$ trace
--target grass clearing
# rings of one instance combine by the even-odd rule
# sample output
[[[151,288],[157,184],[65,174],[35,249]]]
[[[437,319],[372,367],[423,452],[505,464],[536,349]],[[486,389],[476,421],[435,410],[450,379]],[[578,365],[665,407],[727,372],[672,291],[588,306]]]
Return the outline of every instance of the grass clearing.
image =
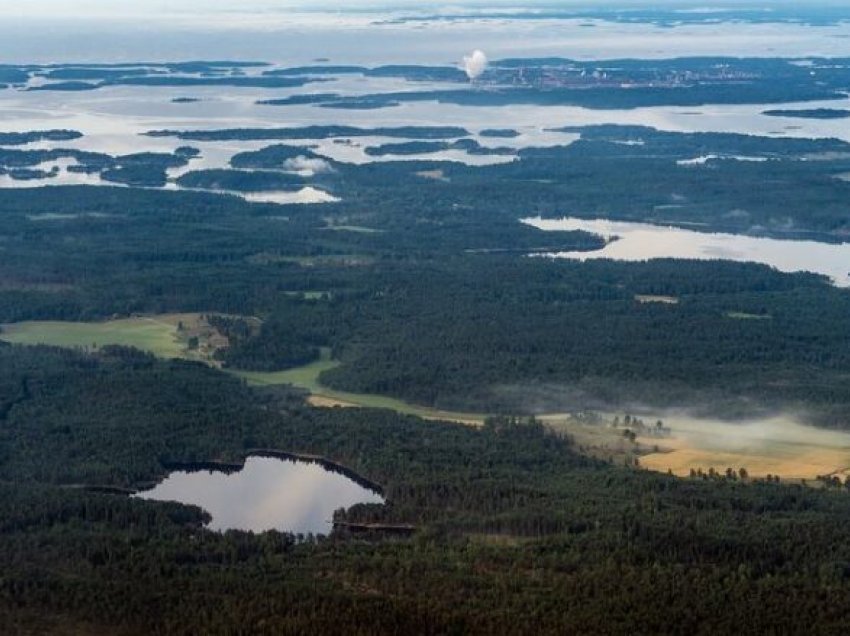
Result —
[[[414,173],[421,178],[444,182],[448,183],[451,180],[445,176],[443,170],[436,169],[434,170],[425,170]]]
[[[176,340],[176,327],[159,320],[151,319],[132,318],[104,322],[82,323],[72,323],[56,321],[36,321],[4,325],[0,338],[5,341],[17,344],[35,345],[39,344],[95,350],[105,345],[123,345],[135,347],[162,357],[181,357],[183,347]]]
[[[342,231],[367,234],[375,234],[384,233],[384,230],[365,226],[353,225],[330,225],[323,229],[334,231]]]
[[[329,408],[339,407],[346,408],[358,407],[391,409],[404,414],[416,415],[425,419],[451,421],[469,425],[481,425],[487,415],[482,414],[454,412],[416,405],[394,398],[375,394],[353,393],[333,390],[321,384],[318,377],[323,371],[337,367],[340,363],[331,359],[329,349],[323,347],[320,359],[303,366],[276,372],[260,372],[232,370],[233,374],[244,379],[250,384],[261,386],[269,386],[287,384],[306,390],[310,393],[309,402],[315,406]]]
[[[26,218],[31,221],[35,222],[44,221],[56,221],[73,220],[86,218],[93,219],[98,219],[113,218],[115,215],[92,212],[87,213],[72,214],[52,213],[28,214],[27,213]]]
[[[645,304],[654,303],[661,304],[676,305],[680,303],[678,297],[657,295],[640,295],[640,294],[633,297],[638,303]]]
[[[201,361],[214,366],[220,366],[213,358],[214,350],[227,346],[227,340],[206,322],[201,313],[183,313],[135,317],[96,322],[33,321],[2,325],[1,340],[14,344],[33,345],[41,344],[94,351],[106,345],[131,346],[163,358],[180,358]],[[452,412],[410,404],[402,400],[382,395],[352,393],[333,390],[322,385],[318,378],[323,371],[338,366],[339,362],[332,360],[329,349],[323,347],[320,359],[303,366],[276,372],[258,372],[229,369],[225,370],[255,386],[267,386],[289,384],[310,392],[310,403],[322,407],[357,407],[384,408],[433,420],[451,421],[475,426],[483,424],[486,414]],[[305,292],[305,298],[322,298],[325,292]],[[197,337],[197,347],[190,347],[189,342]]]
[[[299,298],[305,300],[322,300],[331,298],[331,293],[327,291],[310,290],[308,291],[288,291],[284,292],[288,297],[295,298]]]
[[[0,339],[13,344],[34,345],[41,344],[93,351],[107,345],[131,346],[163,358],[182,358],[212,362],[212,353],[217,347],[226,346],[227,341],[206,323],[200,313],[182,313],[135,317],[95,322],[32,321],[2,325]],[[189,348],[190,338],[198,338],[197,348]]]
[[[280,256],[275,260],[264,262],[291,262],[305,268],[320,267],[361,267],[370,265],[374,263],[375,259],[369,256],[357,255],[324,255],[322,256]]]
[[[612,426],[613,416],[606,415],[558,413],[537,416],[541,421],[557,433],[568,435],[573,441],[577,449],[583,454],[618,465],[634,466],[634,459],[653,452],[656,440],[649,445],[642,441],[632,442],[623,435],[627,427],[622,425],[616,427]]]
[[[332,254],[317,256],[300,256],[280,254],[268,251],[264,251],[246,257],[247,262],[257,265],[267,265],[281,263],[293,263],[305,268],[318,267],[357,267],[369,265],[374,263],[374,258],[365,255],[349,254]]]

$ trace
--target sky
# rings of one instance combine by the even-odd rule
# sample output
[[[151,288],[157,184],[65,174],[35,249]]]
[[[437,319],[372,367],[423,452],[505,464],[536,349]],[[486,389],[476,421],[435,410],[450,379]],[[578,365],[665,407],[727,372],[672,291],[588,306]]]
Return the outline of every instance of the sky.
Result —
[[[716,6],[759,7],[802,6],[798,0],[657,0],[650,2],[642,0],[452,0],[445,2],[423,2],[419,0],[348,0],[344,2],[329,0],[72,0],[0,0],[0,16],[51,19],[130,19],[142,16],[150,18],[166,18],[177,15],[193,15],[197,17],[212,13],[250,14],[255,13],[277,13],[291,10],[310,11],[353,12],[367,10],[403,9],[430,12],[448,11],[466,8],[509,7],[522,9],[539,8],[602,8],[637,7],[654,9],[676,6]],[[814,2],[805,1],[804,5],[842,5],[841,0],[821,0]]]
[[[752,0],[601,0],[452,0],[448,2],[423,3],[415,0],[356,0],[343,3],[317,0],[0,0],[0,63],[125,62],[223,58],[301,64],[323,57],[346,63],[453,63],[470,50],[482,47],[491,58],[559,55],[587,59],[689,55],[750,54],[771,56],[780,51],[787,55],[850,55],[850,22],[842,28],[811,29],[801,25],[693,26],[665,30],[650,24],[634,26],[610,23],[593,31],[560,21],[495,21],[491,24],[433,22],[420,24],[374,26],[373,22],[388,5],[405,14],[457,12],[496,7],[544,8],[549,7],[699,7],[730,6],[801,7],[800,2]]]

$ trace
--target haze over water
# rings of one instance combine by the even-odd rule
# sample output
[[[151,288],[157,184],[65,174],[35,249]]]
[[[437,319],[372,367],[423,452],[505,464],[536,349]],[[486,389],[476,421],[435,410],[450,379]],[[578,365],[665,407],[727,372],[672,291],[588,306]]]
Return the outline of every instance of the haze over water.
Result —
[[[697,55],[809,56],[850,54],[850,22],[816,26],[786,22],[736,22],[661,24],[616,22],[597,19],[535,19],[487,18],[488,8],[499,3],[474,3],[474,17],[445,19],[453,10],[396,2],[389,10],[368,2],[350,3],[343,11],[257,0],[245,3],[139,3],[87,0],[69,10],[66,2],[42,0],[37,5],[0,6],[0,60],[7,62],[114,62],[123,60],[252,59],[282,65],[314,64],[318,60],[341,64],[456,64],[473,45],[486,51],[490,59],[518,56],[560,56],[595,59]],[[535,105],[500,107],[465,106],[427,102],[363,111],[325,109],[307,105],[278,108],[257,104],[257,100],[329,90],[348,95],[452,87],[438,82],[412,82],[399,78],[342,77],[317,85],[273,90],[226,87],[107,87],[88,93],[0,91],[0,130],[23,131],[63,127],[82,131],[83,137],[60,146],[116,154],[144,151],[171,152],[183,142],[177,139],[144,137],[141,133],[160,128],[186,129],[325,125],[337,122],[355,126],[451,124],[468,128],[474,138],[485,127],[514,127],[520,135],[511,139],[477,139],[482,144],[519,148],[570,144],[578,134],[552,132],[550,128],[608,123],[652,126],[662,130],[728,132],[777,136],[850,139],[850,130],[844,120],[788,119],[763,116],[766,104],[712,105],[686,109],[668,106],[614,110]],[[662,257],[744,260],[766,263],[784,271],[811,271],[827,275],[839,286],[850,286],[850,247],[806,241],[784,241],[643,225],[580,220],[544,221],[526,220],[539,229],[578,229],[620,237],[595,253],[557,254],[562,257],[637,260]],[[459,149],[423,155],[373,157],[364,152],[365,147],[386,142],[387,138],[363,137],[348,146],[327,140],[304,140],[324,156],[345,162],[410,159],[451,160],[477,165],[515,160],[512,155],[473,155]],[[172,180],[190,170],[225,167],[236,152],[261,148],[273,142],[197,142],[202,155],[168,174]],[[19,181],[0,175],[0,187],[102,183],[97,175],[69,171],[68,159],[39,167],[59,169],[55,178]],[[319,203],[337,199],[321,190],[305,189],[300,192],[263,192],[243,196],[256,201]],[[846,107],[850,99],[786,105],[790,108]],[[200,100],[194,104],[173,104],[172,99],[187,95]],[[53,6],[51,26],[44,21],[45,6]],[[49,147],[36,142],[26,148]]]
[[[259,59],[273,62],[308,63],[318,57],[355,64],[406,63],[446,64],[457,60],[472,45],[485,50],[492,59],[500,57],[564,56],[582,59],[655,58],[689,55],[781,56],[850,56],[850,25],[843,23],[819,26],[786,22],[681,24],[676,25],[632,24],[594,19],[505,19],[505,3],[487,2],[468,3],[462,8],[397,1],[389,3],[349,2],[343,9],[326,3],[268,2],[264,0],[205,2],[190,0],[177,3],[92,0],[71,3],[61,0],[39,0],[23,3],[6,3],[0,9],[0,62],[143,61],[186,59]],[[481,14],[480,18],[404,21],[398,18],[428,15],[445,16],[450,13]],[[555,5],[559,8],[593,9],[593,3],[566,3]],[[522,9],[553,8],[549,3],[527,2]],[[487,19],[488,7],[502,17]],[[659,1],[657,8],[676,6]]]

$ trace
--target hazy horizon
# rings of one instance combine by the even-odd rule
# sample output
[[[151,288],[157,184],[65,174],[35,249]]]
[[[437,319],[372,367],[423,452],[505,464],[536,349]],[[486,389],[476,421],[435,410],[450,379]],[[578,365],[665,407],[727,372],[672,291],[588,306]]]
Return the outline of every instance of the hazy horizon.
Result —
[[[678,0],[650,4],[643,1],[621,0],[616,4],[534,1],[517,6],[516,1],[480,0],[425,5],[405,0],[362,0],[339,7],[329,2],[251,0],[248,4],[225,0],[139,3],[101,0],[36,0],[25,3],[0,2],[0,63],[37,63],[159,61],[222,58],[302,64],[320,57],[362,64],[402,63],[455,64],[463,53],[474,48],[486,49],[491,58],[561,56],[582,59],[611,59],[634,56],[649,58],[715,55],[764,56],[850,56],[850,21],[812,26],[784,20],[684,23],[672,28],[649,21],[637,23],[597,20],[595,29],[583,28],[582,20],[509,19],[489,20],[463,19],[431,22],[375,24],[384,16],[483,13],[489,8],[527,12],[552,8],[593,10],[638,9],[681,9],[692,15],[695,10],[744,9],[787,11],[802,15],[839,4],[823,2],[802,8],[791,3]]]

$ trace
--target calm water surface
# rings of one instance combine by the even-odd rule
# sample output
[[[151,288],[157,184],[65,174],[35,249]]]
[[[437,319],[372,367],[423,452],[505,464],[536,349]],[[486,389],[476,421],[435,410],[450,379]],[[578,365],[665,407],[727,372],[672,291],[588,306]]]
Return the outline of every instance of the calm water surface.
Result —
[[[258,532],[273,529],[298,533],[328,534],[332,530],[331,518],[336,509],[349,507],[358,503],[383,503],[382,497],[341,475],[327,470],[316,464],[261,457],[249,457],[241,471],[229,474],[221,472],[201,471],[192,472],[180,471],[174,472],[154,488],[136,495],[147,500],[171,501],[200,506],[213,516],[209,526],[213,530],[237,529]]]
[[[783,272],[809,271],[827,276],[839,287],[850,287],[850,243],[833,244],[810,241],[786,240],[720,233],[701,232],[675,227],[597,219],[591,220],[574,218],[544,219],[538,217],[523,219],[524,223],[545,231],[586,231],[611,239],[602,249],[588,252],[561,252],[548,255],[557,258],[569,258],[581,260],[606,258],[623,261],[642,261],[657,258],[674,258],[708,260],[719,259],[767,264]]]

